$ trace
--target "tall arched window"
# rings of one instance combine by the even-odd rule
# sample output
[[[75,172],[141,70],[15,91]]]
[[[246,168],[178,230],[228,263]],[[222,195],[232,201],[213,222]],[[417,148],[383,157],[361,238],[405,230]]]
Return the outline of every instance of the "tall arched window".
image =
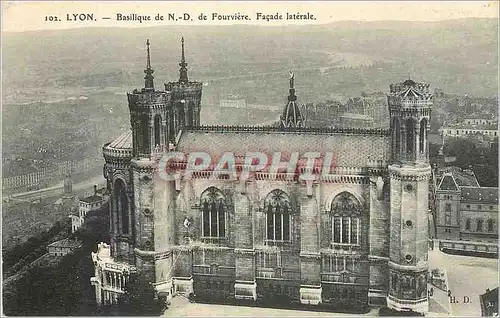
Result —
[[[226,222],[225,221],[226,204],[226,200],[224,196],[220,190],[214,187],[211,187],[204,191],[201,197],[202,219],[202,229],[203,237],[225,237]]]
[[[335,197],[331,205],[332,229],[332,245],[360,245],[361,221],[361,216],[362,208],[360,203],[353,195],[347,192],[343,192]]]
[[[116,210],[120,224],[122,234],[129,234],[129,206],[128,197],[126,192],[126,188],[124,183],[121,179],[117,179],[115,183],[114,188],[114,194]]]
[[[184,107],[185,103],[179,103],[178,106],[178,128],[181,129],[185,126],[185,111]]]
[[[149,127],[149,115],[145,114],[141,116],[141,122],[140,127],[141,133],[140,140],[141,138],[142,150],[145,154],[150,152],[150,148]]]
[[[194,109],[194,104],[193,102],[189,102],[188,105],[187,122],[187,126],[194,126],[193,117],[194,119],[194,113],[193,115]]]
[[[154,141],[154,145],[156,146],[161,144],[161,117],[160,115],[156,115],[154,119]]]
[[[477,226],[476,231],[478,232],[482,232],[483,230],[483,221],[482,219],[478,219],[477,222]]]
[[[409,155],[415,154],[414,136],[415,134],[415,125],[413,119],[409,119],[407,120],[406,121],[406,150],[407,154],[411,154]]]
[[[399,120],[395,117],[394,119],[393,117],[393,123],[392,127],[393,131],[392,130],[393,146],[393,152],[395,156],[399,155],[400,151],[400,146],[401,138],[400,133],[401,135],[401,129]]]
[[[488,221],[488,232],[493,232],[494,230],[494,220],[490,219]]]
[[[419,152],[421,153],[425,153],[426,149],[427,131],[426,126],[427,128],[427,121],[424,117],[420,123],[419,143]]]
[[[281,190],[275,189],[269,193],[265,200],[264,207],[266,214],[267,234],[266,236],[267,240],[278,241],[291,241],[291,207],[290,200],[287,194]]]
[[[469,219],[467,219],[465,225],[465,230],[470,230],[471,228],[471,220]]]
[[[175,120],[174,115],[174,111],[173,109],[169,109],[168,114],[168,135],[169,141],[171,141],[175,140],[175,123],[174,125]]]

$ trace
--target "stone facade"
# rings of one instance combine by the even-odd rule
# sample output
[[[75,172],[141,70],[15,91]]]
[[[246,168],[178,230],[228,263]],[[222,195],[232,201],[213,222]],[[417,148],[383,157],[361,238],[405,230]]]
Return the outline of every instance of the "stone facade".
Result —
[[[408,81],[392,86],[388,99],[392,118],[390,130],[341,128],[317,129],[302,127],[300,113],[287,119],[287,125],[279,127],[252,127],[200,126],[201,83],[188,81],[183,49],[179,82],[165,84],[165,91],[154,91],[148,53],[145,88],[129,94],[132,130],[115,141],[104,146],[105,172],[110,192],[111,245],[109,259],[132,266],[151,280],[159,291],[166,290],[182,293],[194,293],[196,297],[221,301],[232,299],[338,306],[362,307],[386,303],[394,309],[427,311],[427,225],[429,164],[427,139],[432,101],[427,84]],[[260,151],[267,154],[277,152],[319,152],[318,161],[328,161],[325,153],[332,152],[334,164],[311,181],[299,178],[300,171],[272,171],[265,167],[245,180],[220,175],[216,178],[208,171],[198,171],[189,178],[183,173],[187,160],[180,158],[169,161],[166,167],[171,173],[180,172],[177,178],[167,181],[161,177],[161,159],[171,151],[187,154],[201,150],[211,154],[230,152],[236,157],[236,172],[246,166],[242,159],[248,151]],[[289,100],[295,100],[292,75]],[[322,171],[313,166],[312,171]]]
[[[446,167],[449,169],[441,168],[437,168],[438,185],[435,191],[435,201],[436,211],[435,215],[436,223],[436,238],[453,241],[468,241],[482,243],[492,243],[497,246],[498,238],[498,188],[492,187],[480,187],[474,175],[471,171],[462,171],[458,168],[454,167]]]

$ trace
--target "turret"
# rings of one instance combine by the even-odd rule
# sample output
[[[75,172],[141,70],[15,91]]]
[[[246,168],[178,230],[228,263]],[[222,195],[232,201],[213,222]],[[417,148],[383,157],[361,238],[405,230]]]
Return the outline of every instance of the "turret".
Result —
[[[303,127],[304,123],[304,119],[300,113],[298,104],[297,103],[297,96],[295,95],[294,80],[294,73],[290,71],[290,84],[288,100],[284,110],[283,114],[280,118],[280,128],[290,128]]]
[[[430,128],[430,121],[431,107],[433,103],[433,96],[429,89],[429,84],[421,83],[409,79],[401,83],[390,85],[390,92],[388,95],[388,101],[389,111],[391,118],[392,146],[392,161],[401,163],[412,164],[416,164],[421,163],[426,164],[429,162],[428,135]]]
[[[397,310],[411,310],[421,312],[428,312],[427,278],[428,264],[428,205],[429,180],[431,176],[431,169],[429,162],[428,131],[433,97],[429,90],[429,85],[409,79],[401,83],[390,85],[390,91],[388,95],[388,104],[391,117],[392,149],[392,162],[389,167],[390,181],[390,218],[389,271],[390,281],[387,302],[388,307]]]

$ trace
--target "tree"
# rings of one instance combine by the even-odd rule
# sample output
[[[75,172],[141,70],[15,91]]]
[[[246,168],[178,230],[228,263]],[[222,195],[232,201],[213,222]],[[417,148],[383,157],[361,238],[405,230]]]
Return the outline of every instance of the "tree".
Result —
[[[443,152],[447,155],[456,157],[455,165],[463,169],[472,169],[476,175],[479,183],[482,186],[496,187],[498,183],[498,140],[495,140],[489,147],[481,145],[481,141],[476,137],[472,136],[468,138],[448,138]]]
[[[125,288],[125,293],[118,298],[118,302],[117,311],[118,315],[131,316],[159,316],[165,309],[165,303],[162,299],[158,298],[154,287],[145,276],[137,273],[132,273],[129,277],[129,279]]]

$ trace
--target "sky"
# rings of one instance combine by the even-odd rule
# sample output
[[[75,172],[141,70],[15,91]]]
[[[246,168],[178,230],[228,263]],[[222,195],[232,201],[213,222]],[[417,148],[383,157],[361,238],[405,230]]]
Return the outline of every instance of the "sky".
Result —
[[[473,17],[486,18],[498,18],[498,1],[367,1],[300,1],[284,2],[261,1],[243,2],[234,1],[218,2],[211,1],[161,2],[137,1],[133,2],[117,1],[100,2],[96,1],[89,2],[79,1],[69,2],[2,1],[2,32],[16,32],[87,27],[148,27],[160,25],[207,25],[256,24],[273,26],[311,24],[322,24],[337,21],[353,20],[364,21],[391,20],[416,21],[435,21]],[[150,16],[152,21],[124,21],[117,20],[119,14],[126,16],[133,14]],[[224,15],[247,15],[252,20],[219,20],[218,16],[213,20],[213,13]],[[287,20],[287,13],[294,14],[313,15],[314,19]],[[277,20],[257,19],[257,13],[264,15],[281,15],[283,19]],[[169,13],[175,14],[175,19],[185,13],[189,14],[189,20],[166,20]],[[92,14],[93,20],[80,21],[81,12],[84,18]],[[157,14],[163,16],[165,20],[154,20]],[[202,13],[207,16],[207,20],[199,19]],[[53,22],[55,16],[59,20]]]

